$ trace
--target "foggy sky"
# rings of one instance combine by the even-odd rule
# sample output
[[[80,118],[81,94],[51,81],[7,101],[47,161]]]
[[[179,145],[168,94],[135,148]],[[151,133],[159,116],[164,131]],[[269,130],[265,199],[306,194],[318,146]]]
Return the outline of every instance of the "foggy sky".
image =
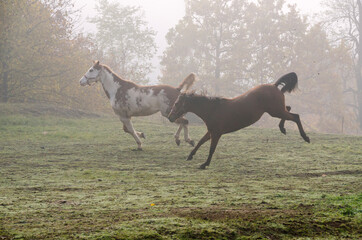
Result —
[[[151,28],[157,32],[157,35],[155,40],[158,48],[157,56],[153,59],[153,64],[155,68],[153,73],[151,75],[151,80],[153,83],[157,82],[157,77],[159,74],[159,58],[164,50],[167,46],[165,36],[170,28],[174,27],[183,16],[185,12],[184,5],[184,0],[110,0],[110,2],[118,2],[122,5],[140,6],[144,11],[145,19]],[[95,26],[87,21],[87,17],[92,17],[96,14],[95,7],[97,0],[75,0],[75,8],[81,8],[81,13],[82,17],[79,28],[87,32],[95,32],[96,30]],[[297,4],[297,8],[304,14],[312,15],[313,14],[317,14],[321,9],[320,4],[323,0],[287,0],[288,3]]]

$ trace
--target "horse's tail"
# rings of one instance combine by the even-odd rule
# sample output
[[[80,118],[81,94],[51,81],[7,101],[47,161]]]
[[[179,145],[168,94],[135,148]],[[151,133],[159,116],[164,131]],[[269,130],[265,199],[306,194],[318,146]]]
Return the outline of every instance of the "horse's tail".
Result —
[[[193,73],[192,73],[188,75],[180,84],[176,89],[180,91],[185,87],[185,91],[186,91],[193,85],[196,80],[196,75]]]
[[[294,72],[292,72],[285,75],[284,75],[277,80],[274,85],[277,87],[280,85],[283,85],[282,89],[281,87],[281,92],[285,93],[287,90],[289,93],[291,92],[297,88],[298,82],[297,74]]]

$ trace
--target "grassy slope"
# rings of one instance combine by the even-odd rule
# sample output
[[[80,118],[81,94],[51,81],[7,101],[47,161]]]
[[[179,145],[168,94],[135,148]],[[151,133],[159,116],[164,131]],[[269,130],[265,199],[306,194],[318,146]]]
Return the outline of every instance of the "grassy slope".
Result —
[[[180,148],[176,146],[172,137],[176,126],[150,123],[137,119],[134,124],[137,129],[146,132],[144,151],[133,151],[136,145],[131,137],[123,132],[121,124],[114,118],[92,118],[72,119],[41,116],[0,115],[0,239],[67,239],[72,238],[93,239],[222,239],[267,238],[271,239],[292,238],[361,238],[362,166],[362,137],[310,134],[312,144],[306,144],[296,132],[290,132],[284,137],[279,131],[248,128],[222,137],[211,164],[207,170],[199,170],[198,166],[205,161],[208,152],[209,142],[202,147],[191,162],[184,161],[192,148],[183,142]],[[205,131],[205,126],[191,126],[191,136],[197,141]]]

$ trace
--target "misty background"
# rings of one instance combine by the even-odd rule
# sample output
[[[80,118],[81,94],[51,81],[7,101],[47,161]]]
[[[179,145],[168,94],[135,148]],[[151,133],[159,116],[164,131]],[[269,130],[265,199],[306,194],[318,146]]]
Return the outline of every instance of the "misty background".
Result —
[[[154,84],[163,83],[176,86],[191,72],[195,72],[199,79],[194,89],[211,95],[234,97],[259,84],[275,82],[281,75],[293,71],[299,75],[299,92],[286,95],[287,104],[302,117],[306,130],[330,133],[362,134],[362,35],[361,0],[294,1],[278,0],[261,0],[257,1],[237,0],[161,0],[157,1],[143,0],[133,1],[91,0],[25,0],[11,1],[0,1],[0,108],[12,104],[43,104],[97,112],[111,112],[111,108],[100,84],[84,88],[80,87],[78,81],[96,59],[109,66],[122,77],[143,84]],[[256,125],[266,127],[277,127],[275,121],[266,116]]]

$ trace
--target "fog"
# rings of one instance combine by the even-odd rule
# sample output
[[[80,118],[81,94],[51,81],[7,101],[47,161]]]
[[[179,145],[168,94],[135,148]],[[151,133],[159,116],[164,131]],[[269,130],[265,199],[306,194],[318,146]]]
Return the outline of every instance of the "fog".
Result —
[[[152,61],[154,68],[150,75],[151,82],[155,84],[160,73],[159,57],[167,46],[167,43],[165,37],[169,29],[175,26],[180,19],[185,15],[185,7],[184,0],[159,0],[155,1],[149,0],[113,0],[113,2],[117,2],[123,5],[139,6],[144,12],[144,16],[150,27],[157,32],[156,38],[155,38],[158,49],[157,54]],[[98,0],[77,0],[75,3],[75,8],[80,9],[81,15],[81,19],[78,25],[81,30],[86,32],[95,33],[97,30],[94,24],[90,23],[88,19],[96,14],[95,7]],[[303,1],[293,0],[288,0],[287,3],[292,4],[296,4],[298,9],[304,14],[312,17],[316,15],[321,11],[320,0],[307,0]]]
[[[361,22],[359,0],[326,0],[322,1],[272,0],[249,1],[245,0],[133,0],[116,1],[108,0],[43,0],[34,1],[20,0],[16,1],[0,1],[1,30],[0,57],[0,99],[2,104],[46,104],[90,111],[110,112],[110,106],[101,84],[86,88],[79,87],[79,80],[92,65],[92,60],[99,60],[123,78],[141,84],[168,84],[176,87],[189,73],[194,72],[198,79],[192,90],[197,92],[220,97],[235,97],[260,84],[273,83],[281,76],[289,72],[297,72],[299,91],[286,95],[286,102],[302,116],[307,130],[331,133],[361,134],[362,120],[362,52],[357,51],[362,48],[359,31]],[[275,127],[275,121],[264,117],[256,126]]]

